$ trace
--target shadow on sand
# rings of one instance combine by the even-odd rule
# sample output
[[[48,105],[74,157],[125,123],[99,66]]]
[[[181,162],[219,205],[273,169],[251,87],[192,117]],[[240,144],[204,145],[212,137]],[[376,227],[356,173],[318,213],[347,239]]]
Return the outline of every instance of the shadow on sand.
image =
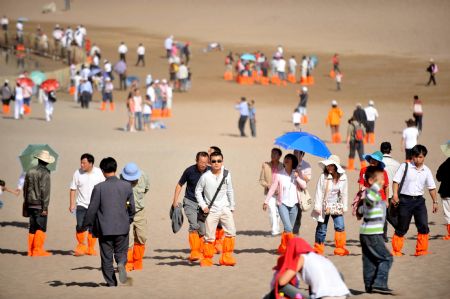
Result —
[[[98,287],[107,286],[106,283],[102,283],[86,282],[63,282],[59,280],[55,280],[51,281],[47,281],[46,283],[50,285],[48,286],[55,287],[59,287],[63,286],[68,287],[76,286],[81,287],[89,287],[93,288]]]
[[[12,226],[15,227],[28,229],[29,225],[28,222],[10,221],[3,221],[1,222],[0,223],[0,227]]]

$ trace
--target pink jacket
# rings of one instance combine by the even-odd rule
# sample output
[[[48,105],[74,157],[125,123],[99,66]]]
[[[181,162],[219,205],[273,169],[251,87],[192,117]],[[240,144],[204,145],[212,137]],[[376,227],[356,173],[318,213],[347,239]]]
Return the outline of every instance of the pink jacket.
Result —
[[[283,169],[281,172],[276,174],[271,186],[266,196],[265,203],[267,205],[270,199],[275,193],[278,189],[277,204],[281,206],[283,195],[282,181],[280,180],[280,176],[288,176],[287,172]],[[302,189],[300,190],[306,189],[307,185],[305,181],[299,177],[297,177],[296,180],[297,184],[297,188]],[[300,203],[299,193],[297,191],[297,199]]]

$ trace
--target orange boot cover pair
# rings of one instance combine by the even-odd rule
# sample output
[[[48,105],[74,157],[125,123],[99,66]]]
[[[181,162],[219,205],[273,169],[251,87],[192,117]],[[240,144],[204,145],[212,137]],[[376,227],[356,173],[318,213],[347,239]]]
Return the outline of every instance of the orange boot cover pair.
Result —
[[[89,255],[93,255],[93,256],[97,255],[97,252],[95,250],[95,246],[97,238],[94,238],[90,232],[88,235],[88,248],[86,253]]]
[[[401,237],[395,234],[394,233],[392,240],[392,249],[391,254],[394,256],[401,256],[403,255],[401,251],[403,247],[404,243],[404,237]]]
[[[429,234],[418,234],[417,236],[416,249],[415,256],[420,256],[429,254],[428,247]]]
[[[85,231],[83,232],[77,232],[76,234],[76,238],[78,243],[75,249],[74,254],[76,256],[82,256],[86,254],[88,249],[85,242],[87,232]]]
[[[46,233],[40,230],[37,230],[34,237],[33,243],[33,247],[32,256],[48,256],[52,255],[51,253],[44,250],[44,245],[46,237]]]
[[[189,258],[190,261],[196,261],[201,259],[202,258],[201,247],[201,242],[198,232],[190,232],[189,235],[189,241],[191,252]]]
[[[350,158],[349,157],[348,162],[347,170],[353,170],[355,169],[354,164],[354,158]]]
[[[335,255],[344,256],[349,254],[349,251],[345,248],[346,242],[346,235],[345,231],[341,232],[337,232],[336,230],[335,235],[335,247],[334,253]]]
[[[224,231],[223,228],[217,228],[216,230],[216,234],[214,244],[215,250],[216,252],[214,253],[218,254],[222,252],[223,242],[224,235]]]
[[[324,253],[324,243],[315,243],[314,246],[314,251],[318,254],[323,255]]]
[[[132,247],[128,249],[127,256],[126,271],[129,272],[133,270],[134,270],[134,262],[133,251],[133,247]]]
[[[27,256],[32,256],[33,250],[33,246],[35,234],[33,234],[29,233],[28,236],[28,251]]]
[[[375,144],[375,133],[369,133],[368,136],[368,142],[371,144]]]
[[[226,266],[234,266],[236,263],[236,261],[232,254],[233,254],[234,249],[235,245],[235,238],[233,237],[225,237],[223,243],[223,250],[222,255],[220,259],[220,264]]]
[[[134,243],[133,254],[133,260],[134,270],[142,270],[143,268],[143,259],[145,251],[145,244]]]
[[[447,224],[447,236],[444,236],[443,239],[446,240],[450,240],[450,224]]]
[[[209,242],[205,242],[204,244],[203,251],[203,257],[200,262],[200,266],[205,267],[214,265],[213,264],[212,258],[215,252],[214,244]]]
[[[281,242],[278,248],[277,252],[281,255],[285,253],[286,252],[287,244],[290,239],[294,238],[294,236],[292,232],[283,232],[281,236]]]

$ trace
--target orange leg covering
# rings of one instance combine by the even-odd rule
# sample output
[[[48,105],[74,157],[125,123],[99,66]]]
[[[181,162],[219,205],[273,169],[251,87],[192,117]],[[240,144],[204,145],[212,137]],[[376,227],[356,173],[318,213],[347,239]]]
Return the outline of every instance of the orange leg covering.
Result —
[[[95,246],[97,238],[94,238],[90,232],[88,235],[88,247],[87,254],[89,255],[93,255],[93,256],[97,255],[97,252],[95,250]]]
[[[142,270],[143,268],[143,259],[145,251],[145,244],[140,244],[136,243],[134,244],[133,253],[133,258],[134,270]]]
[[[342,232],[335,232],[335,247],[334,253],[335,255],[344,256],[349,254],[349,251],[345,248],[346,242],[346,232],[344,231]]]
[[[191,252],[189,258],[190,261],[196,261],[202,258],[201,247],[201,242],[198,232],[190,232],[189,235],[189,242],[191,250]]]
[[[77,232],[76,234],[76,238],[78,243],[75,250],[74,251],[74,255],[77,256],[81,256],[86,254],[88,249],[85,242],[87,232],[86,231],[84,232]]]
[[[29,233],[28,236],[28,251],[27,256],[32,256],[33,250],[33,246],[35,234],[33,234]]]
[[[235,245],[235,238],[233,237],[225,237],[223,243],[223,250],[222,255],[220,259],[220,263],[221,265],[230,266],[234,266],[236,263],[236,261],[232,254],[233,254],[234,249]]]
[[[415,256],[420,256],[429,254],[428,247],[429,234],[418,234],[417,236],[416,249]]]
[[[314,249],[317,254],[323,255],[324,253],[324,243],[315,243],[314,245]]]
[[[48,256],[52,255],[51,253],[44,250],[44,246],[46,237],[46,233],[40,230],[37,230],[35,234],[33,245],[33,249],[32,256]]]
[[[213,264],[212,258],[213,256],[215,251],[213,243],[205,242],[204,245],[203,253],[203,257],[200,263],[200,266],[205,267],[214,265]]]
[[[403,247],[404,243],[404,237],[400,237],[395,234],[394,233],[392,240],[392,249],[391,254],[394,256],[401,256],[403,255],[401,251]]]
[[[444,240],[450,240],[450,224],[447,224],[447,236],[443,237]]]
[[[216,235],[214,243],[215,251],[216,249],[216,254],[221,253],[222,251],[223,244],[224,232],[223,228],[217,228],[216,231]]]

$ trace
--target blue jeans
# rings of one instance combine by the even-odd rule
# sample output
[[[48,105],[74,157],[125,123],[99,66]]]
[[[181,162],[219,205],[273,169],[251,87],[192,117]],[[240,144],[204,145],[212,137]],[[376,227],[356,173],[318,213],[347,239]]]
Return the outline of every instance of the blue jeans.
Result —
[[[138,131],[142,130],[142,112],[135,112],[135,125],[137,131],[138,129]]]
[[[298,209],[298,204],[296,204],[292,207],[289,207],[284,204],[280,204],[282,205],[278,206],[279,214],[284,226],[284,232],[288,232],[289,233],[293,232],[293,228],[295,221],[297,217]]]
[[[362,250],[363,272],[363,278],[366,290],[367,291],[373,287],[384,288],[388,288],[388,274],[393,262],[393,259],[390,253],[386,248],[382,234],[372,235],[364,235],[360,234],[360,239]]]
[[[395,234],[401,237],[405,235],[408,231],[411,220],[413,216],[417,230],[419,234],[428,234],[429,232],[428,220],[427,211],[425,203],[425,200],[422,196],[418,198],[413,198],[400,194],[399,199],[400,201],[398,207],[398,224],[395,230]]]
[[[330,216],[333,218],[334,226],[335,231],[340,232],[341,232],[345,231],[344,220],[344,219],[343,215],[326,215],[324,219],[324,222],[318,222],[316,229],[315,238],[315,242],[320,244],[324,243],[326,236],[327,230],[327,226]]]

